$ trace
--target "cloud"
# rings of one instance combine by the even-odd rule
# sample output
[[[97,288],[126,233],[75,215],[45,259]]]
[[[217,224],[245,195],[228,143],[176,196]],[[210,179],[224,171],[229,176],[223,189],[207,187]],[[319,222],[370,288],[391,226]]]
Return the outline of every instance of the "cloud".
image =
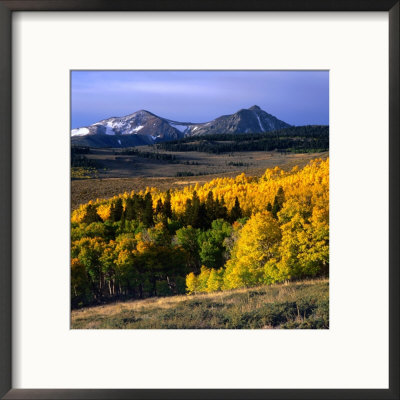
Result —
[[[221,92],[221,88],[216,85],[211,85],[207,82],[179,80],[167,80],[140,80],[136,81],[124,80],[117,80],[95,81],[78,83],[72,87],[72,92],[77,95],[90,94],[95,94],[97,95],[110,93],[121,94],[127,93],[131,94],[138,93],[160,94],[183,95],[210,95],[212,94],[217,95]],[[231,91],[228,87],[222,91]]]

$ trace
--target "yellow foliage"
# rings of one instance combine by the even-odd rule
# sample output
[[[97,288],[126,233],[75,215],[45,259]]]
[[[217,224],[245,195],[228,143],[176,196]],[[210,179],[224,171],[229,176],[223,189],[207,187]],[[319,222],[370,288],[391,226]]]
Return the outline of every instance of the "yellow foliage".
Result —
[[[229,246],[230,258],[221,270],[209,269],[203,266],[199,275],[191,273],[186,277],[187,293],[206,292],[252,286],[264,283],[270,283],[319,274],[327,271],[329,264],[329,160],[315,159],[302,169],[295,167],[287,173],[278,167],[267,169],[260,178],[247,176],[243,173],[233,178],[221,177],[201,185],[196,185],[170,191],[172,211],[178,216],[184,214],[186,199],[192,199],[195,189],[201,202],[205,202],[211,190],[214,199],[223,200],[229,212],[234,205],[237,196],[244,217],[248,218],[247,222],[235,223]],[[145,234],[140,232],[132,239],[122,241],[117,246],[118,250],[117,265],[127,265],[132,262],[131,257],[145,253],[153,243],[165,244],[171,241],[160,221]],[[103,221],[109,220],[112,201],[121,198],[125,208],[127,198],[135,193],[123,193],[111,199],[99,199],[81,206],[72,212],[71,219],[73,223],[83,222],[89,204],[94,207]],[[160,198],[164,203],[167,194],[156,189],[147,187],[144,191],[137,193],[143,196],[147,193],[151,193],[154,208]],[[268,203],[276,205],[278,190],[283,190],[284,198],[278,208],[266,210]],[[81,251],[79,262],[83,262],[90,256]],[[80,271],[78,260],[73,259],[73,269]],[[94,239],[89,239],[100,249],[102,244]],[[83,241],[72,244],[83,247]]]
[[[98,206],[97,211],[98,215],[102,218],[103,221],[107,220],[110,216],[111,207],[111,203],[106,203],[108,204],[100,204],[102,205]]]
[[[188,294],[191,294],[196,292],[197,286],[197,278],[193,272],[190,272],[186,277],[186,289]]]
[[[329,190],[329,160],[314,159],[300,171],[295,166],[290,172],[286,172],[277,167],[266,170],[262,177],[258,178],[247,176],[243,173],[234,178],[223,177],[214,179],[202,185],[188,186],[182,189],[170,190],[172,210],[177,214],[182,214],[185,209],[186,200],[191,198],[195,189],[201,201],[205,201],[209,192],[213,193],[214,198],[224,198],[228,210],[232,209],[237,196],[245,216],[264,211],[269,201],[271,205],[280,186],[284,189],[286,199],[294,198],[311,199],[313,207],[320,198],[328,196]],[[125,193],[108,200],[99,199],[92,203],[97,207],[98,213],[104,221],[109,218],[111,201],[121,197],[125,206],[127,193]],[[153,206],[156,206],[158,199],[165,201],[166,193],[153,188],[147,187],[145,191],[138,192],[143,195],[150,192],[153,199]],[[86,204],[72,212],[72,222],[81,222]]]
[[[263,279],[263,268],[265,263],[276,251],[277,245],[281,238],[281,232],[278,223],[272,216],[270,212],[265,211],[260,213],[253,215],[243,228],[233,250],[231,258],[228,262],[224,279],[224,287],[229,289],[252,286],[262,283]]]

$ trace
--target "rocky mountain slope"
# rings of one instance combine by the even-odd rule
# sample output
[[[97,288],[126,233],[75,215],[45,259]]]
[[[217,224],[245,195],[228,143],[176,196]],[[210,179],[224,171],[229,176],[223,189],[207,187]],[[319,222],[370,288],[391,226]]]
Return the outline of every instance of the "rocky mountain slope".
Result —
[[[209,122],[203,123],[180,122],[163,118],[145,110],[141,110],[123,117],[114,117],[103,120],[86,127],[71,130],[71,144],[94,147],[125,147],[149,144],[166,141],[174,140],[188,136],[196,136],[219,133],[255,133],[268,132],[289,127],[290,125],[278,119],[255,105],[247,109],[242,109],[233,114],[221,116]]]

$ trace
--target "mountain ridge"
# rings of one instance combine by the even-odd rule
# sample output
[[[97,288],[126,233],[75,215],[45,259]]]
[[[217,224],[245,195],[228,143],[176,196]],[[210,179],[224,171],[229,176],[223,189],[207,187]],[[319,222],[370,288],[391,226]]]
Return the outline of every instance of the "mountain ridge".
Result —
[[[71,144],[95,147],[126,147],[150,144],[179,139],[188,136],[199,136],[220,133],[264,133],[292,126],[263,110],[259,106],[255,105],[247,109],[241,109],[234,113],[220,116],[210,121],[202,123],[181,122],[159,116],[147,110],[142,109],[122,117],[112,117],[101,120],[91,125],[78,128],[71,130]]]

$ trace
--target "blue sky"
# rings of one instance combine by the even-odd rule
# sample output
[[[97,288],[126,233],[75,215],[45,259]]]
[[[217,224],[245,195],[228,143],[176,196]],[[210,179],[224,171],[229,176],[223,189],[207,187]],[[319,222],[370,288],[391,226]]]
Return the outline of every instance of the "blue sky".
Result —
[[[329,124],[329,71],[324,71],[71,71],[71,128],[83,127],[110,117],[127,115],[141,109],[145,109],[163,117],[184,122],[205,122],[225,114],[231,114],[241,109],[257,105],[267,112],[292,125],[321,124]]]

